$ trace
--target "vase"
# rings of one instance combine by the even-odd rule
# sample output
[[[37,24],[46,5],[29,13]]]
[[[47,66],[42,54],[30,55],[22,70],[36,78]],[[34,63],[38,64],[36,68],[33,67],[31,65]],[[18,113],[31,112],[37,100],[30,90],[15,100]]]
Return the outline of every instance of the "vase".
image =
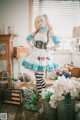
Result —
[[[50,107],[49,103],[44,100],[43,101],[44,110],[45,120],[57,120],[57,109],[54,109]]]
[[[57,118],[58,116],[57,120],[75,120],[75,100],[71,100],[69,104],[68,102],[66,105],[65,100],[61,101],[58,101],[57,104]]]
[[[71,102],[71,96],[69,92],[65,97],[64,102],[66,104],[70,104]]]

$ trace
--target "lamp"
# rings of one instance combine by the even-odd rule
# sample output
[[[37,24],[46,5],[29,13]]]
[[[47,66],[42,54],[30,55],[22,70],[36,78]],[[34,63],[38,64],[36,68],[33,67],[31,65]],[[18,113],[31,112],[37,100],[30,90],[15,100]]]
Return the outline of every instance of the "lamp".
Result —
[[[75,42],[77,43],[76,46],[77,50],[80,51],[80,26],[77,26],[73,28],[73,38],[76,38],[77,41]]]

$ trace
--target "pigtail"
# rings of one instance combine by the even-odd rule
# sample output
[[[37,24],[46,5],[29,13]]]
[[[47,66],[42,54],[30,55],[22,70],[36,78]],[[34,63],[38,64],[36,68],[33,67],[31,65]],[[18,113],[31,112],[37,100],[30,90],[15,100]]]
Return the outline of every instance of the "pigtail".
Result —
[[[51,30],[53,29],[52,25],[50,24],[48,16],[46,14],[42,15],[45,17],[48,29]]]

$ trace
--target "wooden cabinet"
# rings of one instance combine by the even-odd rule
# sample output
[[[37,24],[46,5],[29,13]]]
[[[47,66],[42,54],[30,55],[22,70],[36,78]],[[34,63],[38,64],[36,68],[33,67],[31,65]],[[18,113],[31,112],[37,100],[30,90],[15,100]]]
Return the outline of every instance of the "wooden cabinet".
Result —
[[[2,76],[3,78],[3,73],[8,73],[7,78],[8,82],[8,86],[11,87],[12,85],[11,77],[12,75],[12,62],[13,56],[12,58],[13,46],[13,36],[11,35],[0,35],[0,81],[2,79],[3,80]]]

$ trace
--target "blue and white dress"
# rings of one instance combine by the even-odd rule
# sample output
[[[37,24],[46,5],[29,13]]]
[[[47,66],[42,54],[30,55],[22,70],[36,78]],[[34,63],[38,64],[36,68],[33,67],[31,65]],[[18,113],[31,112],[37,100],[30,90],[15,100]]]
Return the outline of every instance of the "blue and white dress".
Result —
[[[55,63],[51,54],[47,50],[43,48],[43,49],[38,48],[34,46],[32,50],[27,57],[22,63],[22,65],[26,68],[32,69],[36,71],[45,71],[47,69],[48,71],[52,71],[59,65]],[[27,40],[32,42],[32,40],[34,45],[35,41],[41,41],[45,43],[47,42],[47,33],[48,29],[47,28],[43,28],[45,29],[40,30],[36,33],[34,37],[31,35],[30,34],[27,38]],[[60,42],[57,36],[52,36],[49,38],[49,42],[50,41],[54,42],[51,44],[59,44]]]
[[[32,50],[29,54],[25,60],[23,60],[22,65],[26,68],[31,69],[35,71],[36,82],[37,88],[39,93],[41,93],[44,88],[46,88],[46,83],[43,77],[44,76],[44,72],[45,70],[50,71],[52,71],[59,65],[55,63],[51,54],[46,49],[45,45],[48,41],[48,46],[50,41],[53,42],[51,43],[56,45],[60,43],[59,38],[58,40],[57,36],[50,36],[49,34],[51,33],[49,33],[47,36],[48,30],[46,27],[42,28],[36,33],[34,37],[31,35],[30,34],[27,38],[28,41],[33,42],[34,46]],[[49,35],[49,40],[49,42],[47,38],[48,36]],[[35,44],[35,43],[39,43],[40,44]]]

